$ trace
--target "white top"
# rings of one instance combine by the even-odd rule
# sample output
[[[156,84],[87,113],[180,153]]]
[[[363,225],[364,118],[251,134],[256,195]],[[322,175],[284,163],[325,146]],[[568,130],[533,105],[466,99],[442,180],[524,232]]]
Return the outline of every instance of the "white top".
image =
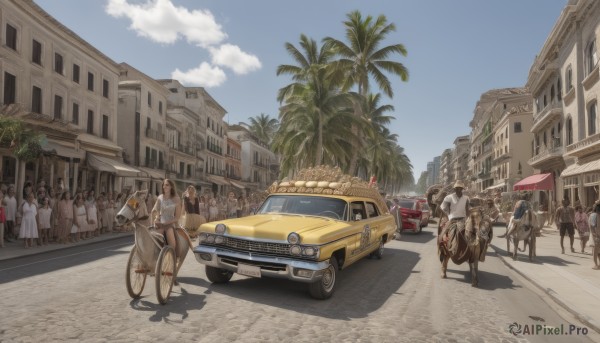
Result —
[[[46,229],[51,228],[51,217],[52,209],[50,208],[43,208],[43,207],[38,210],[38,216],[41,230],[42,229]]]
[[[468,196],[463,194],[459,199],[455,192],[445,197],[443,202],[441,208],[446,214],[447,212],[449,220],[456,218],[465,218],[467,215],[466,210],[466,206],[469,200]]]

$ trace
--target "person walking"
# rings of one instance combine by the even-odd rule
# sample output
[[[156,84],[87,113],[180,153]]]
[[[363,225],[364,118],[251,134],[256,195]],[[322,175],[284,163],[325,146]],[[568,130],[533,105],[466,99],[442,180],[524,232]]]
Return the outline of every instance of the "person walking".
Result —
[[[567,233],[570,239],[570,243],[571,251],[575,252],[573,245],[574,243],[574,233],[575,211],[570,205],[570,202],[568,198],[564,198],[562,201],[562,206],[557,209],[555,215],[555,219],[556,227],[559,228],[560,236],[560,244],[563,255],[565,253],[564,244],[564,237]]]
[[[594,245],[592,251],[594,265],[593,270],[600,270],[600,219],[600,203],[597,202],[594,206],[594,211],[590,214],[589,219],[589,228],[591,232],[594,241]]]
[[[236,218],[237,216],[237,210],[238,202],[236,198],[235,194],[232,190],[228,193],[228,197],[226,201],[226,208],[227,218]]]
[[[14,186],[9,186],[6,195],[3,200],[5,209],[5,214],[6,218],[5,225],[5,237],[7,242],[11,242],[13,239],[18,239],[18,233],[16,230],[17,201],[15,195],[15,190]]]
[[[73,208],[73,201],[69,192],[65,190],[62,194],[57,206],[58,232],[58,244],[66,244],[69,240],[69,235],[71,230],[73,226],[73,218],[74,213]]]
[[[585,253],[585,247],[589,238],[590,234],[589,227],[589,218],[587,214],[583,209],[584,208],[580,205],[575,208],[576,209],[575,218],[575,226],[578,232],[580,240],[581,249],[581,253]]]
[[[33,247],[33,239],[37,239],[39,237],[38,233],[37,218],[37,207],[34,201],[34,196],[33,192],[29,192],[26,201],[22,204],[20,208],[21,214],[21,219],[19,239],[20,238],[24,239],[24,247],[27,248]]]
[[[183,226],[188,233],[191,238],[197,238],[197,233],[198,227],[202,224],[206,222],[205,218],[201,217],[200,212],[200,201],[197,195],[196,190],[194,186],[190,185],[184,193],[183,197],[182,212],[182,216],[184,216],[184,221]]]

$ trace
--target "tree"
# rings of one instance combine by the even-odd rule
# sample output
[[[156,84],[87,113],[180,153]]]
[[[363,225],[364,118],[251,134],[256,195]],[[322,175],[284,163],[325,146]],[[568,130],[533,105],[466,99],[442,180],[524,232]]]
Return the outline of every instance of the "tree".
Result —
[[[252,134],[265,143],[270,144],[273,138],[279,127],[279,121],[276,119],[262,113],[258,116],[249,118],[250,124],[241,123],[246,126]]]
[[[423,171],[420,176],[416,185],[416,187],[415,191],[420,194],[425,194],[425,193],[427,189],[427,183],[428,173],[427,171]]]
[[[25,127],[25,124],[21,120],[0,116],[0,146],[4,146],[9,148],[17,159],[27,161],[31,161],[36,159],[42,154],[42,144],[45,139],[44,135],[36,133],[32,130]]]

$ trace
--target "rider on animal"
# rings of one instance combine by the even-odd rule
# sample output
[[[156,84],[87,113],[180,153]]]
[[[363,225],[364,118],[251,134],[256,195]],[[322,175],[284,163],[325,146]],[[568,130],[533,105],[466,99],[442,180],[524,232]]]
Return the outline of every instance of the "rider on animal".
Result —
[[[503,236],[510,236],[516,228],[520,222],[523,216],[528,209],[531,209],[531,206],[529,202],[529,197],[528,193],[522,193],[520,200],[516,202],[513,212],[513,215],[510,220],[507,233]]]

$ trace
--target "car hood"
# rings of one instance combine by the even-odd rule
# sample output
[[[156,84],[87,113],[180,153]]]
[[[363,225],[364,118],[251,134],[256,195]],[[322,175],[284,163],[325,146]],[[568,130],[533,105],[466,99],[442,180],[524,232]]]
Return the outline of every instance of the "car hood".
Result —
[[[257,240],[272,240],[285,242],[290,233],[295,232],[300,235],[301,243],[306,244],[321,244],[338,239],[352,233],[352,226],[349,222],[335,220],[327,218],[310,216],[279,214],[261,214],[238,218],[212,222],[204,224],[200,227],[200,231],[205,232],[213,232],[216,225],[220,223],[224,224],[228,227],[225,235]]]

